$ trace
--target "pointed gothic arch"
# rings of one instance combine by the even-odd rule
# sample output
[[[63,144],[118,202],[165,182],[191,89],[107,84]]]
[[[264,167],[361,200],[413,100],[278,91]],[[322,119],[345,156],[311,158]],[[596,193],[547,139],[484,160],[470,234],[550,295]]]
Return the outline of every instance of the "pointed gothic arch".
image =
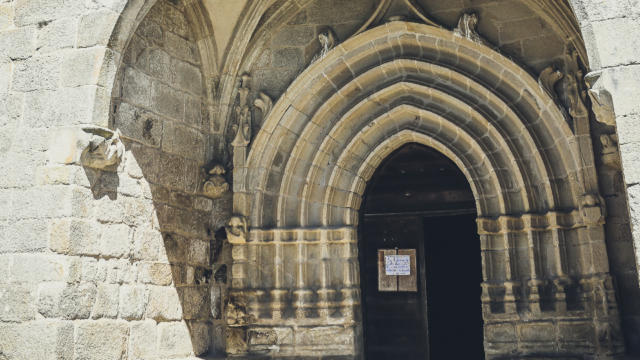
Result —
[[[603,220],[596,184],[590,183],[585,155],[555,100],[523,69],[495,51],[437,27],[397,21],[374,28],[345,41],[306,69],[281,97],[264,122],[246,159],[237,159],[234,175],[234,211],[248,218],[252,228],[245,244],[234,244],[232,297],[246,301],[253,320],[229,328],[232,333],[244,333],[247,352],[261,348],[250,340],[262,332],[280,345],[279,352],[285,356],[290,349],[311,344],[337,354],[359,353],[359,298],[357,256],[357,215],[367,181],[385,156],[400,145],[415,141],[435,148],[454,161],[469,180],[476,200],[483,261],[483,315],[485,319],[485,346],[489,359],[512,353],[536,354],[525,345],[540,342],[535,326],[555,335],[544,343],[553,353],[569,355],[587,351],[606,355],[621,351],[616,310],[604,247]],[[305,338],[305,330],[296,328],[289,342],[279,339],[274,327],[311,323],[327,336]],[[497,334],[518,328],[534,329],[507,340]],[[580,332],[580,337],[566,337],[567,332]]]

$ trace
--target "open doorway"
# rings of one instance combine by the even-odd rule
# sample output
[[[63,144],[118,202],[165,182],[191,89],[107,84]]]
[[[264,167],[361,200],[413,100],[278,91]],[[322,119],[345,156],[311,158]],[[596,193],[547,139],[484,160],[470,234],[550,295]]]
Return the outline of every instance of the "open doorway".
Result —
[[[435,150],[418,144],[407,144],[390,155],[378,168],[367,188],[361,214],[359,250],[360,258],[365,356],[367,360],[390,359],[484,359],[480,294],[481,272],[480,244],[475,223],[476,213],[474,198],[466,178],[453,162]]]

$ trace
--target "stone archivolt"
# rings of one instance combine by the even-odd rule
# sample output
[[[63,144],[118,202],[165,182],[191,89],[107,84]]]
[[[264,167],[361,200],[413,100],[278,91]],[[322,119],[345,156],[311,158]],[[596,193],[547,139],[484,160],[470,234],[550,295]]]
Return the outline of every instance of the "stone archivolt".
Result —
[[[476,200],[483,261],[483,310],[487,357],[535,354],[535,348],[566,357],[588,352],[605,355],[621,352],[617,309],[606,261],[602,213],[597,217],[592,209],[602,206],[584,199],[598,199],[596,178],[587,174],[594,158],[584,153],[592,147],[570,129],[560,108],[529,74],[505,57],[480,44],[432,26],[395,21],[357,35],[339,45],[303,72],[274,106],[254,140],[241,179],[234,186],[234,210],[252,223],[246,244],[234,245],[231,295],[248,299],[247,309],[255,321],[235,328],[234,332],[268,331],[269,345],[248,342],[240,352],[276,351],[278,355],[299,354],[300,349],[321,355],[360,353],[359,281],[357,251],[358,212],[367,182],[384,157],[409,141],[423,144],[439,150],[459,166],[471,185]],[[308,325],[329,336],[306,337],[301,325]],[[505,330],[516,335],[516,329],[530,328],[509,340],[498,335]],[[276,330],[289,325],[294,333],[279,338]],[[569,337],[568,333],[581,333],[584,337]]]

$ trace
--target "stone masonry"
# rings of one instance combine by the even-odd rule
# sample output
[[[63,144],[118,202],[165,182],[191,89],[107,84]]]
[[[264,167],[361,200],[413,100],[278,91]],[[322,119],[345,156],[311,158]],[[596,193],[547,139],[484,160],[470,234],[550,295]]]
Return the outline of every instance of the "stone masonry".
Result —
[[[493,183],[480,167],[469,167],[469,173],[485,191],[504,199],[502,211],[492,196],[478,197],[484,266],[483,311],[485,318],[485,348],[489,358],[574,354],[601,359],[640,355],[640,101],[640,0],[552,0],[416,0],[418,12],[404,11],[398,0],[0,0],[0,359],[175,359],[257,355],[270,357],[359,358],[361,342],[357,257],[357,213],[367,176],[391,148],[409,142],[424,143],[454,158],[463,141],[480,140],[458,164],[464,172],[467,160],[498,159]],[[434,116],[408,106],[425,106],[441,90],[452,117],[466,113],[498,114],[511,84],[522,84],[534,94],[507,102],[519,115],[491,118],[508,128],[520,119],[543,119],[531,125],[571,129],[540,140],[545,146],[526,148],[509,162],[506,153],[489,151],[502,137],[501,129],[446,142],[429,137]],[[557,155],[546,162],[579,165],[545,169],[559,176],[548,179],[513,165],[545,151]],[[464,13],[479,14],[478,32],[484,46],[449,34]],[[527,202],[500,187],[510,182],[524,194],[557,186],[549,203]],[[216,197],[202,191],[214,168],[226,170],[215,181],[233,185]],[[248,231],[231,245],[224,228],[232,216],[246,223]],[[548,67],[565,75],[549,89],[530,85]],[[488,59],[523,75],[494,83]],[[241,118],[251,126],[245,148],[230,145],[242,125]],[[384,111],[358,97],[365,93],[391,104]],[[466,109],[448,96],[478,99],[478,108]],[[462,71],[460,78],[424,65],[422,61]],[[559,239],[567,239],[567,254],[551,255]],[[371,18],[379,5],[388,2],[390,15]],[[412,42],[422,36],[440,39],[432,46]],[[401,128],[415,117],[426,119],[421,127]],[[580,96],[588,112],[579,115],[574,100]],[[579,81],[577,97],[571,95],[571,74]],[[459,130],[443,121],[442,137]],[[477,65],[462,60],[475,48]],[[400,35],[391,40],[380,35],[381,28]],[[533,111],[524,104],[533,97],[540,107]],[[375,131],[358,131],[365,119]],[[456,61],[445,56],[456,43]],[[488,91],[475,93],[478,78]],[[597,209],[603,217],[584,222]],[[384,133],[386,148],[374,148]],[[609,112],[612,122],[603,121],[601,110]],[[333,110],[315,112],[326,102]],[[589,88],[602,97],[588,98]],[[432,29],[421,16],[439,25]],[[332,38],[323,49],[322,36]],[[384,112],[389,120],[373,120]]]
[[[125,3],[16,2],[2,3],[2,67],[12,71],[3,73],[2,120],[4,143],[2,161],[2,237],[0,246],[2,268],[0,357],[14,359],[154,359],[166,357],[186,357],[208,352],[211,345],[212,320],[209,290],[213,280],[209,249],[216,230],[222,227],[230,210],[230,197],[213,200],[199,195],[211,154],[206,94],[199,53],[182,7],[163,0],[153,7],[134,33],[122,57],[106,48],[115,21]],[[96,169],[71,162],[65,151],[59,150],[76,124],[92,124],[98,112],[101,119],[95,124],[120,129],[126,152],[116,169]],[[111,106],[95,109],[95,97],[104,97],[111,93]],[[106,81],[116,75],[112,91],[105,91]],[[27,339],[30,333],[38,334],[37,338]],[[105,61],[115,62],[103,68]]]

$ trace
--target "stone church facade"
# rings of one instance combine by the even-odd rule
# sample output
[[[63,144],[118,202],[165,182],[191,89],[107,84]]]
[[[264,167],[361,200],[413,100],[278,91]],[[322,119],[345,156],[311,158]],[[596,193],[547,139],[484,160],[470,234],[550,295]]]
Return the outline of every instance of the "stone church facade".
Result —
[[[640,357],[640,185],[640,2],[629,0],[0,0],[0,359],[175,359],[217,357],[242,358],[363,359],[369,346],[363,283],[363,209],[372,179],[385,160],[410,143],[434,150],[457,166],[472,191],[480,269],[457,265],[475,279],[485,359],[619,359]]]

